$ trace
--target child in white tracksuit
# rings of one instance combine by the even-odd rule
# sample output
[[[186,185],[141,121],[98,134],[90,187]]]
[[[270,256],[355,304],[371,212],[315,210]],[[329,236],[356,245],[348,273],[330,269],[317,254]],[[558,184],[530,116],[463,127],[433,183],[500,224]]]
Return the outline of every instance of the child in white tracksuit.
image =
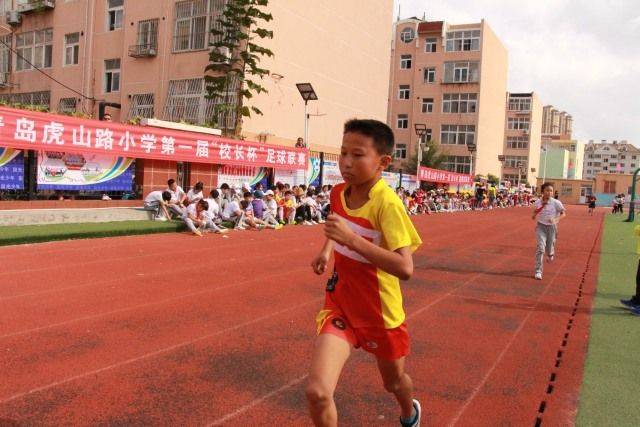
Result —
[[[555,246],[557,234],[557,225],[560,219],[566,216],[566,212],[562,203],[558,200],[552,197],[554,193],[553,186],[549,183],[543,183],[542,188],[543,197],[535,202],[532,219],[537,221],[536,231],[537,243],[535,269],[535,280],[542,280],[543,264],[543,257],[546,252],[548,262],[554,261],[555,251]]]

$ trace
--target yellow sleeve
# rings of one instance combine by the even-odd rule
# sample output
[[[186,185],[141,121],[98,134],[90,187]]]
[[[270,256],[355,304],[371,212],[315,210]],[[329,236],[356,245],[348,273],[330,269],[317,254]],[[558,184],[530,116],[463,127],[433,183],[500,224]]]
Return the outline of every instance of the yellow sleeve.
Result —
[[[422,243],[420,238],[404,207],[399,200],[387,201],[381,209],[380,222],[380,227],[386,248],[392,251],[406,247],[410,247],[412,252],[416,250]]]

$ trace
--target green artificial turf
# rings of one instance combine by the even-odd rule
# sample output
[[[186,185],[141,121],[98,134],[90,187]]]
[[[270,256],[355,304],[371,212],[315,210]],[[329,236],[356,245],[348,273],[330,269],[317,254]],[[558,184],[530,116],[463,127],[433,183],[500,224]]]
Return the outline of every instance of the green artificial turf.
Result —
[[[640,426],[640,317],[633,316],[628,311],[623,309],[619,302],[621,298],[627,299],[635,293],[635,279],[638,260],[634,230],[636,224],[623,222],[621,217],[609,215],[606,219],[601,251],[598,279],[598,286],[594,306],[588,351],[580,397],[579,411],[576,425],[581,426]]]
[[[174,232],[185,230],[185,225],[180,221],[163,222],[151,221],[120,221],[116,222],[86,223],[40,225],[18,226],[10,226],[0,227],[0,246],[30,243],[37,243],[58,240],[79,239],[131,235]]]

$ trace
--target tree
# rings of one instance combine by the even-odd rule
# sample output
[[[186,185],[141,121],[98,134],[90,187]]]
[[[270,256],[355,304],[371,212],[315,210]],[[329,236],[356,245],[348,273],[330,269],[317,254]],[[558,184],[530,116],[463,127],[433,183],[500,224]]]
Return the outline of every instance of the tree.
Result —
[[[260,84],[256,78],[261,79],[270,73],[267,69],[259,67],[259,62],[263,56],[274,57],[272,51],[257,44],[260,40],[273,38],[273,31],[259,27],[261,21],[268,22],[273,19],[272,15],[263,11],[262,8],[268,5],[268,0],[227,0],[224,11],[213,26],[211,33],[214,38],[209,56],[209,63],[204,72],[213,72],[215,75],[204,75],[207,86],[208,98],[214,100],[214,116],[211,122],[221,128],[225,136],[240,137],[243,117],[250,117],[252,113],[263,115],[257,107],[245,105],[245,100],[250,100],[254,94],[266,93],[267,89]]]
[[[440,169],[447,157],[446,153],[442,152],[441,146],[433,140],[429,140],[426,142],[426,146],[422,156],[421,166],[436,169]],[[411,156],[404,164],[403,167],[410,171],[416,171],[417,169],[418,158],[417,153]]]
[[[492,174],[488,174],[487,177],[488,184],[489,183],[495,185],[499,185],[499,177],[496,176]]]

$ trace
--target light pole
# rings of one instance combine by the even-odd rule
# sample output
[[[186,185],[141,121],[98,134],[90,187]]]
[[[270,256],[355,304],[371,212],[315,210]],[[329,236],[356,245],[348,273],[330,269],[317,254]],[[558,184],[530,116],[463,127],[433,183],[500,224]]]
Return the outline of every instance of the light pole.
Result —
[[[542,178],[542,182],[543,184],[545,183],[546,175],[547,157],[548,155],[548,146],[545,145],[542,149],[544,152],[543,174]]]
[[[520,189],[521,179],[523,164],[523,162],[519,162],[517,163],[518,173],[518,190]]]
[[[476,151],[477,150],[477,146],[474,142],[470,142],[466,144],[468,150],[470,154],[470,174],[475,177],[473,166],[473,155]]]
[[[318,100],[317,94],[310,83],[297,83],[296,85],[305,104],[304,115],[304,144],[308,147],[308,122],[309,118],[308,111],[308,101],[313,100]],[[308,162],[304,170],[304,184],[307,185],[307,176]]]
[[[500,177],[498,185],[499,190],[502,182],[503,177],[504,161],[506,160],[506,156],[504,155],[498,155],[498,160],[501,164],[500,171]]]
[[[414,126],[415,132],[418,137],[417,146],[417,161],[416,174],[418,182],[418,187],[420,187],[420,169],[422,160],[423,150],[423,144],[426,145],[424,142],[424,138],[427,133],[427,129],[425,124],[416,123]]]

